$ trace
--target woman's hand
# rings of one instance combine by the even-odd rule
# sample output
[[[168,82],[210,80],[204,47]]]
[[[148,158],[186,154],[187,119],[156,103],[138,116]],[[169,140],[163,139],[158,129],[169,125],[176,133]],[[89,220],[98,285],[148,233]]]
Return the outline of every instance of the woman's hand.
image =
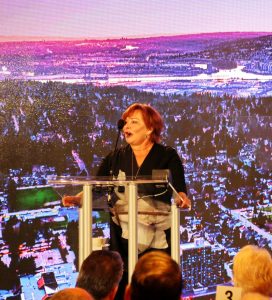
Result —
[[[82,198],[83,192],[80,192],[80,193],[74,196],[68,196],[64,195],[62,199],[62,203],[65,207],[69,207],[74,206],[81,207],[82,202]]]
[[[184,192],[180,192],[178,193],[180,197],[175,197],[175,203],[176,203],[178,207],[182,208],[186,208],[191,209],[191,201]]]

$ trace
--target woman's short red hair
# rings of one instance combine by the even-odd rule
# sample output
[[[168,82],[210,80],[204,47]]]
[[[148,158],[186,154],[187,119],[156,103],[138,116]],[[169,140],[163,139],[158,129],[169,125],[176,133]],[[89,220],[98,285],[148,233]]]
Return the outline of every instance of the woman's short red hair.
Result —
[[[149,105],[145,104],[138,103],[134,103],[126,109],[127,110],[123,113],[122,118],[124,120],[128,117],[135,111],[137,110],[142,112],[143,118],[145,124],[148,129],[153,129],[151,134],[150,136],[150,140],[157,143],[160,142],[161,138],[161,133],[164,126],[162,118],[158,111]]]

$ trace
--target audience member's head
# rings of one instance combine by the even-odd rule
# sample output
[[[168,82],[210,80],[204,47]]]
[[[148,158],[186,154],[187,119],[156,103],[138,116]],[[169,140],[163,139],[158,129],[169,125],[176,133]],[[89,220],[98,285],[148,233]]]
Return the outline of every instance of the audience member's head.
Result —
[[[53,295],[50,299],[53,300],[94,300],[94,299],[86,290],[79,288],[67,288],[60,291]]]
[[[242,300],[270,300],[271,298],[267,296],[265,296],[259,293],[247,293],[243,295],[241,299]]]
[[[161,300],[179,300],[181,296],[182,286],[182,279],[180,267],[168,254],[160,251],[155,251],[144,254],[139,260],[136,265],[132,276],[131,283],[127,287],[125,295],[125,300],[137,300],[135,299],[148,300],[152,299]]]
[[[238,252],[234,258],[233,267],[233,275],[234,285],[242,288],[242,295],[246,296],[247,293],[258,293],[264,296],[272,296],[272,259],[270,253],[265,249],[260,248],[252,245],[249,245],[244,247]]]
[[[80,269],[76,284],[76,286],[84,289],[92,295],[96,300],[107,299],[113,299],[118,289],[118,286],[123,274],[123,262],[121,257],[119,253],[115,251],[105,250],[98,250],[93,252],[84,260]]]

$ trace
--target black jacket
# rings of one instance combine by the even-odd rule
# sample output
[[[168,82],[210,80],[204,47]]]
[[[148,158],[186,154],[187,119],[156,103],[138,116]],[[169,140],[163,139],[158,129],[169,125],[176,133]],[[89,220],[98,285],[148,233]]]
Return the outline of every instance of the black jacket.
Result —
[[[175,149],[171,147],[155,143],[142,164],[139,169],[137,165],[136,159],[130,146],[130,145],[125,146],[118,149],[114,152],[112,152],[104,158],[97,173],[97,176],[112,176],[117,177],[120,169],[127,177],[134,176],[151,176],[154,169],[169,169],[171,173],[172,183],[177,192],[187,192],[184,174],[184,169],[180,158]],[[165,187],[158,187],[158,185],[152,184],[138,185],[138,195],[155,195],[159,194],[165,190]],[[171,195],[172,194],[168,188],[168,192],[161,196],[157,196],[156,199],[170,203]]]

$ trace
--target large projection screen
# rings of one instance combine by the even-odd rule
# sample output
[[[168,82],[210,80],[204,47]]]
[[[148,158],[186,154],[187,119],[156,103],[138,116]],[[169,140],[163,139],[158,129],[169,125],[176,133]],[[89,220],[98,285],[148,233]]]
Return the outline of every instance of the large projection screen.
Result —
[[[94,175],[103,157],[114,149],[117,133],[117,122],[128,105],[137,102],[151,104],[162,114],[165,124],[162,142],[175,148],[183,161],[189,197],[192,201],[192,211],[181,213],[181,269],[184,277],[182,299],[215,299],[216,286],[231,284],[233,258],[240,248],[250,243],[272,251],[272,181],[271,177],[272,95],[272,4],[270,0],[223,1],[209,0],[130,1],[112,0],[107,1],[73,0],[68,1],[0,0],[0,207],[0,298],[19,297],[15,299],[44,299],[60,289],[74,286],[78,272],[78,213],[76,208],[66,208],[61,205],[61,197],[65,194],[77,194],[81,188],[77,186],[53,188],[47,184],[48,175],[83,176]],[[99,195],[94,204],[94,237],[109,244],[109,215],[105,195]],[[122,136],[119,145],[126,144]]]

